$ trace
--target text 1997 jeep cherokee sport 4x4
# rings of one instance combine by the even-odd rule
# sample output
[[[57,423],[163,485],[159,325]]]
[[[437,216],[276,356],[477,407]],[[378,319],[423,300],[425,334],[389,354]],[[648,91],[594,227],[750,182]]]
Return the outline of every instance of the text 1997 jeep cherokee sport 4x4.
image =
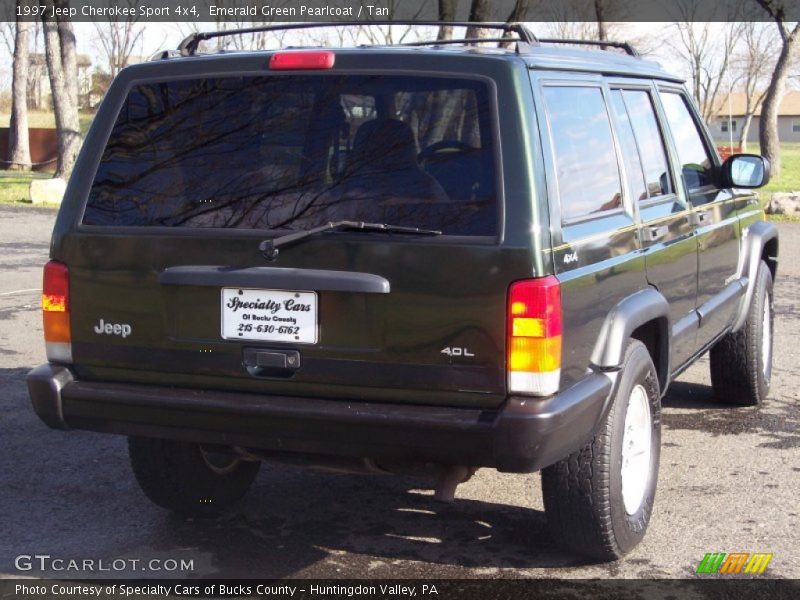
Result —
[[[124,69],[114,81],[91,126],[55,225],[42,293],[48,362],[27,376],[34,410],[49,427],[127,434],[133,470],[147,497],[163,507],[199,515],[218,510],[243,496],[264,459],[400,473],[433,464],[439,473],[437,494],[445,500],[476,467],[519,473],[541,470],[545,510],[554,538],[569,549],[604,559],[620,558],[642,539],[654,505],[660,446],[660,400],[671,380],[708,350],[716,398],[735,405],[759,404],[767,396],[772,362],[772,287],[778,251],[776,230],[765,219],[753,189],[767,182],[770,165],[758,155],[734,155],[722,163],[681,81],[647,60],[617,52],[547,46],[520,25],[492,25],[518,37],[512,49],[448,45],[307,49],[202,55],[195,52],[203,33],[184,41],[181,54]]]

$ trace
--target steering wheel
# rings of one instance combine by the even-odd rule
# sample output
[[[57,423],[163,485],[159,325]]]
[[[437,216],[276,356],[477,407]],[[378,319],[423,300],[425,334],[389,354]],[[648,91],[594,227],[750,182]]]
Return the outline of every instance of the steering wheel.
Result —
[[[418,161],[423,162],[431,158],[437,153],[448,150],[455,150],[461,152],[471,151],[476,149],[474,147],[464,142],[457,140],[442,140],[426,147],[418,155]]]

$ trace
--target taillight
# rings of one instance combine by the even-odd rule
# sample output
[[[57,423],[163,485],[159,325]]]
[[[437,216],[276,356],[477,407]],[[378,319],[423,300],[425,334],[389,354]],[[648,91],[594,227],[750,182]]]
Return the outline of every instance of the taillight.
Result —
[[[335,54],[330,51],[286,51],[284,52],[277,52],[270,57],[269,65],[269,69],[274,70],[308,70],[331,69],[335,61]]]
[[[507,344],[508,350],[507,363],[509,392],[543,396],[551,395],[558,391],[561,362],[562,321],[560,283],[553,275],[541,278],[519,281],[512,284],[509,291],[507,314],[508,323]]]
[[[69,278],[67,266],[57,261],[49,261],[44,268],[42,299],[43,321],[46,352],[49,362],[72,362],[69,294]]]

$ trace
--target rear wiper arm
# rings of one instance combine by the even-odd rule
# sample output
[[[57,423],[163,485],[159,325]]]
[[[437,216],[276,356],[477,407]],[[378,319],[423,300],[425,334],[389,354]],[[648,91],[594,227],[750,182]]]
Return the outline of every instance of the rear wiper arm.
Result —
[[[304,239],[322,232],[343,229],[365,232],[396,233],[405,234],[428,235],[434,236],[443,234],[441,230],[426,229],[415,227],[402,226],[383,223],[375,223],[345,220],[340,220],[306,230],[296,232],[265,240],[260,243],[259,249],[266,258],[271,261],[276,259],[279,253],[279,247],[285,246],[296,243]]]

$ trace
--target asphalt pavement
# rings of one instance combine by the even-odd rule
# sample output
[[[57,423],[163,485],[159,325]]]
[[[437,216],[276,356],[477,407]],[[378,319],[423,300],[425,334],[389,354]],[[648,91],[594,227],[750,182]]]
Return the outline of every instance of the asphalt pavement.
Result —
[[[800,224],[779,223],[781,253],[775,292],[776,324],[773,383],[769,401],[761,408],[733,408],[712,402],[707,358],[692,367],[673,384],[663,402],[663,450],[654,514],[645,540],[631,555],[613,564],[595,564],[559,550],[546,530],[538,475],[503,475],[485,469],[459,488],[453,505],[436,504],[424,481],[395,477],[339,475],[265,464],[248,496],[229,514],[213,521],[180,518],[151,505],[140,491],[129,468],[125,438],[86,432],[50,431],[31,410],[23,377],[30,368],[45,361],[39,309],[42,264],[47,260],[49,237],[55,215],[53,210],[0,206],[0,532],[0,577],[89,576],[260,578],[302,577],[447,578],[455,577],[690,578],[707,552],[767,552],[775,554],[763,576],[800,579],[800,430],[800,406]],[[68,563],[46,562],[57,559],[92,559],[110,571],[70,571]],[[192,561],[190,571],[167,571],[172,561]],[[152,559],[160,559],[161,570],[141,570]],[[49,554],[50,560],[21,558]]]

